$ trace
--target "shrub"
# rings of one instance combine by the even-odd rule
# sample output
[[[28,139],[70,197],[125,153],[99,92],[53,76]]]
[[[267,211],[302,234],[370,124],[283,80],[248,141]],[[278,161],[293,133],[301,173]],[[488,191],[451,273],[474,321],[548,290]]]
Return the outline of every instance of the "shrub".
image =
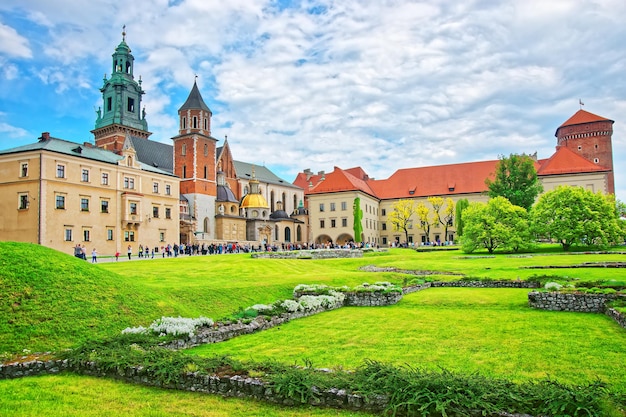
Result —
[[[184,335],[192,337],[197,328],[203,326],[212,326],[214,323],[212,319],[204,317],[200,317],[195,319],[191,318],[175,317],[165,317],[155,320],[147,329],[141,326],[134,328],[127,328],[122,330],[122,334],[149,334],[151,333],[162,337],[167,335],[176,336],[182,336]]]

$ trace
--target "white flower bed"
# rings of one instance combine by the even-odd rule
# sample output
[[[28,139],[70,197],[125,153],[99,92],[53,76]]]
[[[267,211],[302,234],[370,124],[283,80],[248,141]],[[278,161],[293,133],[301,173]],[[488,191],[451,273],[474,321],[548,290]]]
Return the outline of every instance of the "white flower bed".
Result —
[[[129,333],[138,334],[145,334],[149,332],[160,335],[158,336],[172,335],[176,336],[181,335],[185,335],[192,337],[197,328],[201,326],[212,326],[214,323],[212,319],[204,317],[200,317],[195,319],[191,318],[185,318],[178,316],[180,317],[163,317],[160,319],[154,321],[147,329],[141,326],[133,328],[127,328],[122,331],[123,334]]]

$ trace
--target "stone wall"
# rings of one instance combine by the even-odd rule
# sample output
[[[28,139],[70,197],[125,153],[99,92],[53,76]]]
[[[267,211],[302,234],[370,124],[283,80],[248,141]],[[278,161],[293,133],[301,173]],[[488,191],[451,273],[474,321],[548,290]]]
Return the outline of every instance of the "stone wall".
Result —
[[[345,294],[344,306],[358,306],[365,307],[386,306],[398,303],[402,299],[403,295],[401,292],[391,292],[387,293],[379,292],[350,292]]]
[[[501,280],[497,281],[444,281],[432,282],[431,287],[460,287],[483,288],[540,288],[541,284],[537,282],[527,281],[514,281]]]
[[[587,294],[548,292],[541,292],[533,291],[528,294],[529,305],[534,308],[553,311],[591,312],[596,313],[604,313],[606,309],[605,304],[609,301],[614,300],[619,296],[611,294]]]
[[[613,308],[608,308],[605,313],[608,316],[617,322],[621,327],[626,329],[626,314],[622,313],[618,311]]]
[[[363,257],[363,251],[358,249],[316,249],[314,250],[284,251],[252,253],[250,257],[254,258],[288,259],[321,259],[344,258],[359,258]]]

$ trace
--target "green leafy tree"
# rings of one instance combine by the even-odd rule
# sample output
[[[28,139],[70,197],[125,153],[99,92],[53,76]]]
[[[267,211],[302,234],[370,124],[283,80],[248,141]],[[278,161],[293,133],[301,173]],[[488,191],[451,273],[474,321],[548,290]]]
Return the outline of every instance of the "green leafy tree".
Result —
[[[433,197],[428,197],[428,200],[431,204],[433,208],[434,219],[437,223],[442,225],[444,228],[444,240],[448,240],[448,228],[452,225],[454,217],[455,211],[455,206],[453,201],[451,198]]]
[[[500,156],[500,160],[497,166],[494,180],[487,178],[485,183],[489,189],[488,193],[489,197],[493,198],[499,196],[505,197],[513,204],[524,208],[529,211],[538,195],[543,191],[543,187],[538,179],[533,159],[527,155],[520,155],[512,154],[508,157]]]
[[[497,249],[508,249],[517,251],[530,245],[532,241],[529,225],[529,214],[524,208],[514,205],[504,197],[495,197],[487,203],[478,202],[472,203],[463,211],[464,231],[461,238],[462,250],[469,253],[480,248],[486,248],[490,254]]]
[[[432,224],[431,217],[430,213],[431,213],[430,209],[422,202],[419,202],[416,208],[416,212],[418,219],[420,222],[420,228],[424,231],[426,241],[430,241],[430,228]]]
[[[357,244],[362,241],[363,228],[362,223],[363,212],[360,206],[360,197],[355,197],[353,204],[353,212],[354,222],[353,226],[354,236],[354,240]]]
[[[560,186],[555,189],[541,196],[531,211],[533,228],[540,236],[558,241],[566,252],[573,245],[595,246],[600,248],[604,248],[623,241],[625,233],[623,223],[619,219],[618,207],[612,195],[606,195],[599,193],[594,193],[581,187]]]
[[[401,199],[394,203],[392,211],[389,215],[388,218],[392,225],[394,231],[403,231],[405,234],[405,242],[408,242],[408,229],[411,227],[412,223],[411,217],[416,213],[416,208],[414,200]]]
[[[462,216],[463,212],[469,205],[469,201],[466,199],[461,199],[457,201],[455,211],[455,222],[456,232],[459,237],[463,236],[464,221]]]

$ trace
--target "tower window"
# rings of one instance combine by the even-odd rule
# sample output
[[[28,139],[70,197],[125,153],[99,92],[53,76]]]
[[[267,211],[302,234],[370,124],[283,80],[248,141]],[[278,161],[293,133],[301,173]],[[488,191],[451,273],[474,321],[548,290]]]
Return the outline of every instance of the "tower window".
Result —
[[[195,115],[193,118],[193,128],[196,129],[197,127],[197,118]]]
[[[594,158],[594,163],[598,164],[599,163],[599,159],[598,158]]]
[[[127,111],[133,113],[134,111],[134,98],[128,98],[127,105]]]
[[[185,178],[186,178],[186,167],[187,166],[183,165],[182,170],[182,177]]]
[[[186,119],[184,116],[181,120],[181,123],[182,129],[186,129]]]
[[[184,156],[186,155],[186,144],[182,144],[181,149],[181,155]]]
[[[204,147],[204,156],[208,156],[208,144],[205,144]]]
[[[106,111],[109,112],[112,110],[112,97],[107,97]]]
[[[206,117],[204,120],[204,130],[208,130],[208,120]]]

